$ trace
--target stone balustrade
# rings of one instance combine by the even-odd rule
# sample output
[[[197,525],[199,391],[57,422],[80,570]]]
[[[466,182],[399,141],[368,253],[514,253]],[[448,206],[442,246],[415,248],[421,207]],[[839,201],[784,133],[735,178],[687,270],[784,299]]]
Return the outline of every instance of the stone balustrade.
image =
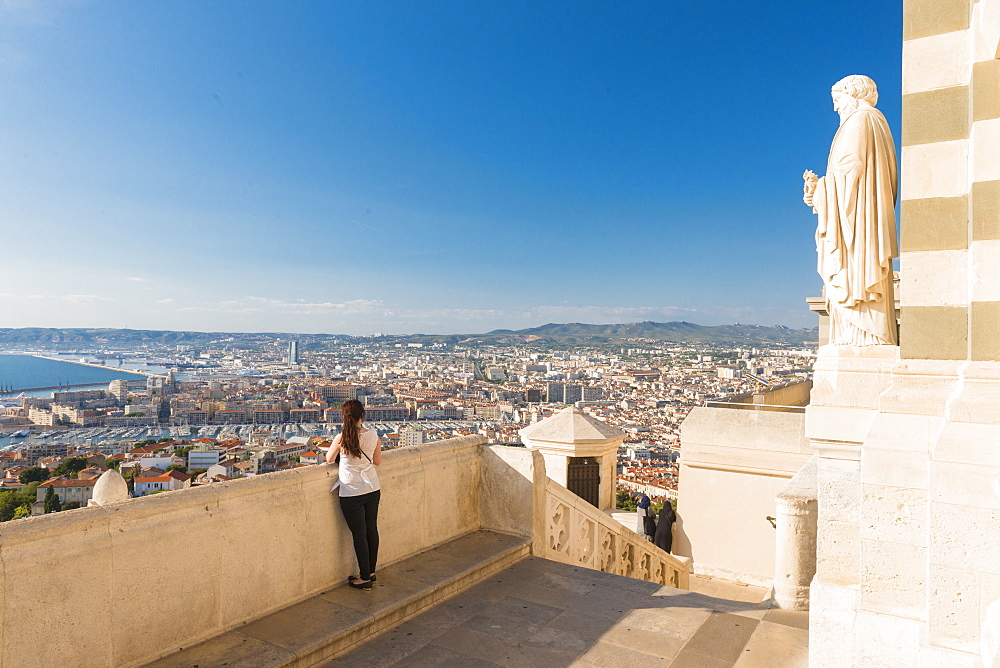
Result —
[[[546,548],[543,556],[548,559],[670,586],[679,589],[689,589],[691,562],[689,558],[675,556],[660,549],[635,532],[628,529],[554,481],[546,479]]]

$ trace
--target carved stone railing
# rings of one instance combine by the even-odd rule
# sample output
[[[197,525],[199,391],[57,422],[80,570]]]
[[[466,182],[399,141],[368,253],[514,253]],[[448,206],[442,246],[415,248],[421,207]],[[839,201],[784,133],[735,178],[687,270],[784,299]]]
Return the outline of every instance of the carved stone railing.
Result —
[[[691,562],[690,558],[674,556],[657,547],[638,534],[626,528],[593,506],[554,481],[547,479],[545,493],[546,532],[545,557],[552,560],[683,589],[689,589]]]

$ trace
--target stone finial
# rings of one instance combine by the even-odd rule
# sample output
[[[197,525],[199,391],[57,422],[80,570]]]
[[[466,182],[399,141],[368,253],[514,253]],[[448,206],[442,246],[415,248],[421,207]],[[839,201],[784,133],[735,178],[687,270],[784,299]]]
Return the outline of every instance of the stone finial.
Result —
[[[127,500],[130,498],[127,483],[121,474],[117,471],[113,469],[109,469],[100,476],[94,488],[93,496],[88,502],[88,506],[102,506]]]

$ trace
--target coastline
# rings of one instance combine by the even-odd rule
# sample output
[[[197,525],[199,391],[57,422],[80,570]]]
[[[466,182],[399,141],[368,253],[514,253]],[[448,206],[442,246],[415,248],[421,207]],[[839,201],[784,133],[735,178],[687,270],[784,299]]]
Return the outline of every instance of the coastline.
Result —
[[[108,386],[108,382],[95,382],[93,383],[84,383],[69,385],[63,385],[27,388],[18,388],[7,391],[1,396],[4,398],[10,398],[3,395],[10,394],[28,392],[53,391],[67,391]]]
[[[143,376],[150,377],[161,375],[137,370],[125,369],[97,364],[48,356],[39,354],[33,354],[30,356],[52,361],[70,363],[113,371]],[[31,388],[34,390],[40,390],[53,389],[52,388]]]

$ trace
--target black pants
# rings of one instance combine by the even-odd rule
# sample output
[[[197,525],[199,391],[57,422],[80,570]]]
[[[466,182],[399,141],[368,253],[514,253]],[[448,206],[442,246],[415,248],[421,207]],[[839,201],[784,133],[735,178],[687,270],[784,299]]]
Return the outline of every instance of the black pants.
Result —
[[[368,580],[375,570],[379,543],[377,524],[377,516],[380,497],[380,489],[366,494],[355,496],[340,497],[341,508],[346,522],[352,534],[354,547],[359,567],[359,576],[361,580]]]

